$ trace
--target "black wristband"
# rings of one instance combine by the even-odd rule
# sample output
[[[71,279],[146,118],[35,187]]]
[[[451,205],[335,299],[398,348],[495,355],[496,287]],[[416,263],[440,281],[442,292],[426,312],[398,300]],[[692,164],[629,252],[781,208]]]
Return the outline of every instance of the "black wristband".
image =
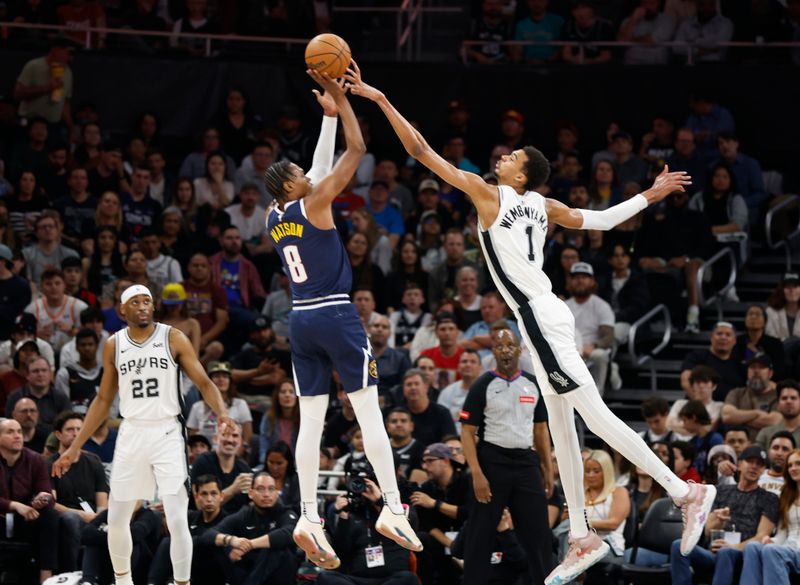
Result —
[[[438,512],[440,512],[441,507],[443,503],[442,501],[437,499],[435,502],[434,506],[434,510]]]

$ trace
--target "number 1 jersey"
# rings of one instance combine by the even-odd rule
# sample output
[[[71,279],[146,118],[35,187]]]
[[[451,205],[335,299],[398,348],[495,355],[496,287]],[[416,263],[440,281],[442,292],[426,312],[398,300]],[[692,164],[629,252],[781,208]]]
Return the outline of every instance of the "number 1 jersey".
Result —
[[[337,229],[322,230],[314,227],[308,219],[303,199],[286,203],[283,213],[275,206],[268,212],[266,222],[269,235],[278,251],[285,271],[289,279],[293,300],[319,299],[333,295],[349,295],[352,285],[352,274],[348,256]]]
[[[127,327],[114,334],[115,346],[115,361],[118,377],[120,415],[125,419],[153,421],[181,416],[182,398],[180,386],[180,369],[172,355],[169,343],[170,326],[155,322],[155,328],[151,336],[140,344],[131,339]]]

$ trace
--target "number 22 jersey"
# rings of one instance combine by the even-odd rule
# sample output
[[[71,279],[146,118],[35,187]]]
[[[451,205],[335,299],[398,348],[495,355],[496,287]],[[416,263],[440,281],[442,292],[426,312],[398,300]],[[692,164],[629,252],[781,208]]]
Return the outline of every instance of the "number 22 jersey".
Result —
[[[137,343],[131,338],[127,327],[114,334],[115,346],[115,361],[118,377],[120,415],[125,419],[154,421],[162,419],[175,418],[181,414],[182,400],[180,385],[180,368],[173,358],[169,342],[170,326],[155,322],[155,328],[151,336],[142,343]]]
[[[289,279],[293,300],[315,300],[325,297],[348,298],[352,285],[352,274],[348,256],[337,229],[322,230],[312,225],[307,216],[303,199],[286,203],[283,211],[274,206],[268,213],[266,222],[269,235],[280,254],[281,260]]]

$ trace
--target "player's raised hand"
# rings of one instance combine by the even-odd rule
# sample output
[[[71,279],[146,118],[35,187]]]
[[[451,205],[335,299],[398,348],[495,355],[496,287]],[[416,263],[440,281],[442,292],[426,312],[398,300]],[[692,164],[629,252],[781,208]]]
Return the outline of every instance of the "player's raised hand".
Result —
[[[316,89],[312,90],[312,91],[323,110],[324,115],[330,117],[336,117],[338,114],[338,106],[337,106],[333,96],[328,92],[320,93],[320,91]],[[344,78],[341,78],[335,82],[342,88],[342,92],[346,91],[344,88],[345,82]]]
[[[343,96],[345,93],[345,83],[342,81],[336,80],[332,78],[326,73],[320,73],[319,71],[309,68],[306,73],[313,79],[324,89],[326,94],[330,94],[333,99]]]
[[[233,430],[237,428],[237,424],[230,416],[226,415],[220,415],[218,418],[218,428],[221,435],[225,436],[232,432]]]
[[[367,98],[373,101],[377,101],[383,97],[383,93],[363,81],[360,70],[354,58],[350,66],[344,74],[344,78],[347,82],[346,87],[352,94]]]
[[[685,171],[671,172],[666,164],[663,170],[656,178],[651,188],[642,193],[648,200],[650,204],[660,201],[671,193],[678,191],[683,192],[686,186],[691,185],[691,178]]]
[[[78,459],[79,453],[77,450],[73,450],[70,446],[64,453],[63,452],[53,465],[52,470],[52,476],[60,478],[68,471],[72,464]]]

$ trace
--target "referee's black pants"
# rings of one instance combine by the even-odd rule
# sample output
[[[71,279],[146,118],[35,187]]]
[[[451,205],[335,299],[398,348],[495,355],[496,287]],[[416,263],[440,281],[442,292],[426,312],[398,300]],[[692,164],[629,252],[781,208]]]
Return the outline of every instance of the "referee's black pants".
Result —
[[[509,507],[518,542],[527,554],[532,582],[537,585],[543,582],[551,567],[551,531],[548,523],[547,500],[539,466],[539,458],[535,451],[528,449],[506,449],[481,440],[477,449],[478,460],[490,486],[492,497],[488,504],[477,502],[473,496],[469,516],[469,529],[466,536],[464,555],[463,585],[485,585],[490,582],[491,570],[490,562],[497,528],[505,507]]]

